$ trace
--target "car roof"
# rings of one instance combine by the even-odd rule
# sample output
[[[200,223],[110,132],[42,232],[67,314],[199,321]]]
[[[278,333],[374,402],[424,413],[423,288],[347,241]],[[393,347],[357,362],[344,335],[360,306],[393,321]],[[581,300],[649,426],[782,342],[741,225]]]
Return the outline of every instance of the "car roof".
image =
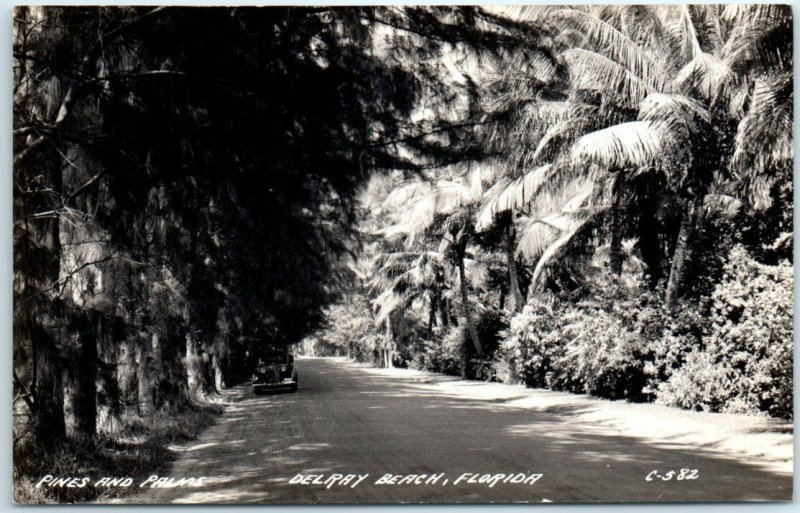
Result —
[[[260,354],[267,356],[268,355],[288,355],[289,353],[288,351],[272,350],[268,351],[265,351]]]

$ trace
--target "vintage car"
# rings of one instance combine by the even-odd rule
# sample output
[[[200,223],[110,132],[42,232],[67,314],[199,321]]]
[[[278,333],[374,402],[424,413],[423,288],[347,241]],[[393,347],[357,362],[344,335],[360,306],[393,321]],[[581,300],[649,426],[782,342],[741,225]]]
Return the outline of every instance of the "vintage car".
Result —
[[[262,354],[259,358],[252,380],[252,384],[254,393],[259,394],[263,393],[269,390],[288,389],[293,392],[297,390],[298,382],[298,375],[294,363],[294,357],[286,351],[271,351]]]

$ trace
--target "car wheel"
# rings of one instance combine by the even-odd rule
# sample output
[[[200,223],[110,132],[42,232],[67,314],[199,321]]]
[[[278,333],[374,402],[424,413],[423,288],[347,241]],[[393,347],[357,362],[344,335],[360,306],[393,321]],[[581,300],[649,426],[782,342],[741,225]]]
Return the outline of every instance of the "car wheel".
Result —
[[[292,387],[290,388],[291,392],[296,392],[298,388],[298,386],[296,383],[290,386]]]

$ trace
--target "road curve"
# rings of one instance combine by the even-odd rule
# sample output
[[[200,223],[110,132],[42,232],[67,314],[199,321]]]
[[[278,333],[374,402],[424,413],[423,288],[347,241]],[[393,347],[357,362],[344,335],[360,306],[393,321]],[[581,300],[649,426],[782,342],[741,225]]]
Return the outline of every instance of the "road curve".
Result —
[[[456,397],[435,383],[371,372],[328,358],[299,359],[300,391],[256,397],[244,386],[226,392],[232,403],[218,422],[197,439],[179,448],[180,454],[170,473],[173,478],[205,476],[202,487],[146,488],[124,502],[141,503],[402,503],[549,502],[566,503],[595,502],[667,502],[789,500],[792,494],[792,478],[700,448],[689,449],[660,440],[647,440],[608,433],[591,424],[576,422],[568,411],[540,412],[511,407],[494,401]],[[456,482],[464,473],[482,475],[542,474],[535,482],[480,483]],[[323,475],[325,480],[334,474],[367,476],[354,487],[355,477],[346,486],[290,483],[295,476]],[[685,468],[697,469],[698,480],[645,478],[655,469],[662,475]],[[416,480],[418,484],[376,484],[385,474],[427,476]]]

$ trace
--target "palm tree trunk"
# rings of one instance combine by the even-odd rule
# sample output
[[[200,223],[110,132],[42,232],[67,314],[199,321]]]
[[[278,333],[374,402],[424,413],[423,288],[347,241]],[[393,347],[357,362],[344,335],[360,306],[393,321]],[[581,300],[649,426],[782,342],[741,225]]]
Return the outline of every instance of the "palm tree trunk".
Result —
[[[676,308],[686,270],[692,259],[693,248],[691,244],[696,228],[699,210],[703,200],[703,195],[699,195],[687,201],[684,210],[672,260],[670,274],[668,280],[665,300],[668,307],[671,311]]]
[[[385,336],[384,359],[384,364],[385,368],[392,368],[391,347],[393,342],[393,338],[391,324],[391,315],[386,316],[386,324],[385,322],[386,330]]]
[[[433,337],[433,328],[436,323],[436,314],[438,302],[439,302],[438,293],[434,293],[432,292],[430,296],[430,304],[428,324],[428,335],[431,340]]]
[[[465,274],[463,250],[458,257],[458,268],[460,288],[462,306],[462,310],[467,326],[467,331],[476,351],[478,357],[483,357],[483,351],[472,315],[471,309],[469,305],[468,289]]]
[[[609,263],[609,269],[612,275],[621,275],[622,269],[622,212],[620,194],[618,193],[614,195],[613,205],[611,211],[610,234]]]
[[[642,257],[647,267],[648,285],[650,290],[654,290],[657,286],[662,276],[662,251],[661,244],[659,240],[659,228],[652,211],[648,209],[643,209],[640,215],[640,219],[638,231]]]
[[[509,276],[509,285],[514,301],[514,312],[521,312],[525,304],[525,301],[519,285],[518,274],[516,265],[515,250],[515,242],[516,234],[513,224],[509,224],[507,228],[505,249],[506,251],[506,257]]]
[[[450,317],[451,313],[448,298],[442,295],[438,309],[439,311],[439,318],[440,324],[445,330],[449,327],[450,323]]]

